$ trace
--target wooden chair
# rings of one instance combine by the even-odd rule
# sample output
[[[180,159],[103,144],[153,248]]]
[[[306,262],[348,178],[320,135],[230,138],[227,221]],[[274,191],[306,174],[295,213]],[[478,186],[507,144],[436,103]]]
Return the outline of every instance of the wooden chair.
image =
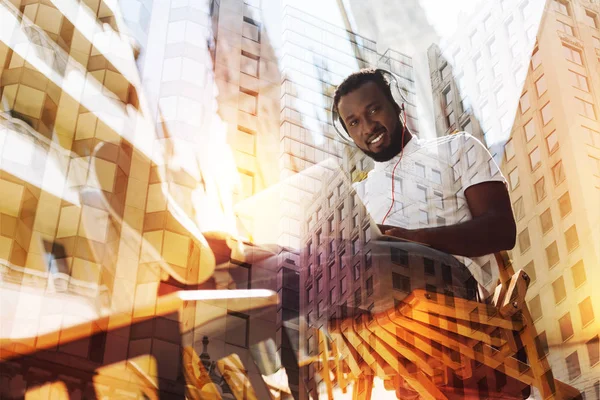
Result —
[[[498,285],[492,297],[483,303],[415,289],[398,307],[373,315],[364,314],[349,318],[330,321],[327,333],[319,330],[319,355],[301,363],[314,362],[332,400],[334,384],[345,394],[352,384],[353,399],[370,400],[374,376],[383,379],[386,389],[395,390],[397,398],[449,399],[480,398],[526,398],[530,386],[537,388],[544,399],[582,399],[578,390],[555,379],[548,361],[539,351],[535,341],[537,334],[525,302],[525,295],[529,282],[527,274],[521,270],[515,273],[506,254],[496,254],[502,283]]]

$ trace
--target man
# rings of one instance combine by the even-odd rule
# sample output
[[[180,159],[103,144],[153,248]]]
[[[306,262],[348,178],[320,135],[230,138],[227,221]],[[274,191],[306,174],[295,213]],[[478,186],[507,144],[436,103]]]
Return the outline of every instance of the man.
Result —
[[[516,228],[505,180],[486,148],[475,138],[464,132],[430,140],[422,140],[412,134],[401,119],[403,108],[394,100],[389,83],[381,70],[364,69],[347,77],[338,87],[334,95],[333,106],[343,128],[359,149],[375,161],[375,167],[364,180],[354,185],[368,212],[384,233],[408,241],[404,243],[375,242],[369,245],[374,258],[381,257],[385,266],[389,252],[385,246],[401,249],[406,255],[404,268],[398,270],[407,275],[399,289],[407,293],[420,287],[453,296],[474,299],[473,276],[479,284],[479,295],[488,296],[496,285],[498,270],[493,253],[514,248]],[[463,388],[455,393],[451,385],[442,389],[449,398],[476,398],[482,385],[475,378],[462,381]],[[502,386],[501,398],[513,398],[528,397],[528,386],[509,378]],[[380,290],[369,309],[376,313],[383,311],[390,306],[390,297],[399,301],[398,290]],[[403,387],[402,398],[418,398],[411,388]],[[385,268],[379,267],[378,275],[389,276]]]
[[[444,253],[467,257],[465,261],[478,282],[485,288],[484,295],[488,295],[496,283],[497,267],[492,257],[482,257],[503,250],[511,249],[515,246],[516,228],[505,180],[485,147],[475,138],[465,132],[429,141],[421,140],[412,134],[400,118],[401,108],[394,100],[389,83],[379,69],[364,69],[347,77],[338,87],[334,96],[334,109],[338,114],[343,127],[359,149],[375,161],[375,168],[356,188],[371,215],[380,226],[385,234],[425,244]],[[394,200],[392,205],[392,174],[396,184]]]

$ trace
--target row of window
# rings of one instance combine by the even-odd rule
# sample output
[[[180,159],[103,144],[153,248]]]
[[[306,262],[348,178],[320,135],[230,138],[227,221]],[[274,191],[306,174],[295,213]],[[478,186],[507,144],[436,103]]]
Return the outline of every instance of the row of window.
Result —
[[[600,360],[600,339],[597,334],[585,343],[590,367],[596,366]],[[578,378],[581,374],[581,369],[578,351],[576,350],[568,355],[565,359],[565,363],[570,381]],[[546,333],[544,330],[536,337],[535,342],[537,352],[540,359],[547,356],[549,352],[549,347]],[[600,381],[594,385],[597,396],[596,398],[600,398]]]
[[[551,171],[555,187],[562,183],[565,179],[565,174],[562,162],[562,160],[560,160],[552,166]],[[534,186],[535,191],[538,202],[542,200],[546,195],[545,182],[545,178],[543,177],[535,183]],[[520,182],[519,173],[518,167],[515,167],[509,174],[509,180],[510,188],[514,191],[518,187]]]
[[[573,225],[565,231],[564,234],[568,253],[570,253],[579,247],[579,239],[576,227],[577,226]],[[557,242],[553,241],[550,245],[547,246],[545,250],[548,266],[549,270],[550,269],[559,263],[560,259]],[[527,227],[518,234],[518,241],[521,254],[525,253],[531,246],[531,242],[528,228]]]
[[[553,0],[552,4],[552,8],[556,11],[567,16],[573,17],[573,11],[572,6],[570,2],[566,0]],[[584,24],[594,29],[598,29],[599,25],[598,20],[598,14],[591,10],[584,9],[584,13],[580,15]]]
[[[578,304],[578,309],[582,328],[588,326],[595,318],[591,297],[587,297]],[[558,319],[560,333],[562,342],[565,342],[571,338],[574,334],[574,330],[570,310]],[[542,309],[542,303],[538,294],[533,299],[529,301],[528,305],[533,321],[537,321],[542,318],[543,314]],[[561,277],[552,284],[556,304],[562,302],[566,297],[566,292],[564,287],[564,283]],[[552,309],[555,310],[554,306]]]

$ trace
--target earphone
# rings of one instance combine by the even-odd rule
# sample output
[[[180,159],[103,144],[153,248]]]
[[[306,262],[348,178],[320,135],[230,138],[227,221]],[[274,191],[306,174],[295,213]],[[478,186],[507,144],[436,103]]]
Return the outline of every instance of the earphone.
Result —
[[[392,171],[391,196],[392,202],[388,210],[381,223],[383,225],[385,225],[385,221],[389,215],[394,206],[395,202],[395,193],[394,189],[395,177],[395,172],[396,168],[399,164],[402,159],[403,154],[404,150],[404,135],[407,129],[406,122],[406,113],[403,102],[401,106],[401,111],[404,115],[404,126],[401,139],[402,147],[399,158],[394,167]]]

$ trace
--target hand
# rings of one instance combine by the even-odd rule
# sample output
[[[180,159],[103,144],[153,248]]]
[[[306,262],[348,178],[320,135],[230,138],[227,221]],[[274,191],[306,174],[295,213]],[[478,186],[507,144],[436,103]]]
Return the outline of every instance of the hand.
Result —
[[[420,230],[412,230],[394,226],[388,225],[378,225],[378,226],[383,234],[386,235],[408,240],[416,242],[423,242],[420,234]]]

